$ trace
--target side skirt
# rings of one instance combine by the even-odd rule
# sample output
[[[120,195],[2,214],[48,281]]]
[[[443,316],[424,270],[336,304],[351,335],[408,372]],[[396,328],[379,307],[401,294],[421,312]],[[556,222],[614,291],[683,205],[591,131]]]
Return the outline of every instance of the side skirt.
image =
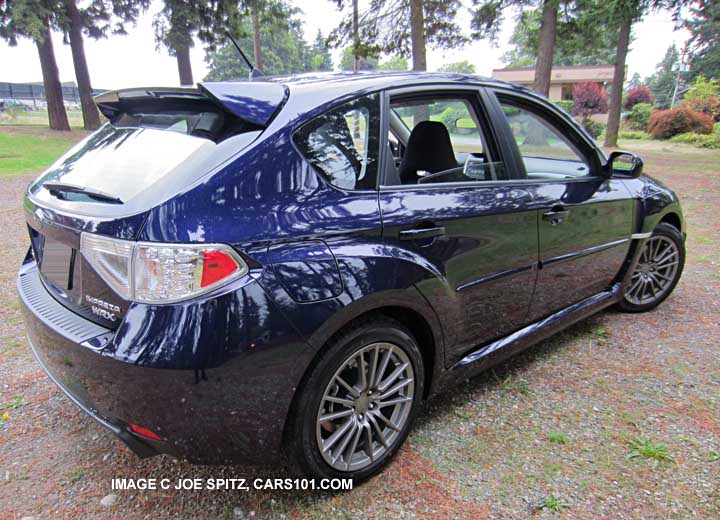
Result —
[[[619,301],[622,295],[622,285],[617,283],[608,290],[595,295],[555,313],[539,321],[529,325],[501,339],[485,345],[467,355],[445,372],[445,384],[451,384],[475,376],[480,372],[492,366],[585,318]]]

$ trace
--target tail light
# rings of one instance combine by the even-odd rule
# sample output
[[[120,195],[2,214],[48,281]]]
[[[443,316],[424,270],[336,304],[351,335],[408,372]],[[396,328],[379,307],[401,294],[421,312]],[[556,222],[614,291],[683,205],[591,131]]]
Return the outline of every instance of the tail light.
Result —
[[[81,237],[81,253],[106,283],[125,299],[146,303],[168,303],[188,299],[209,291],[247,273],[249,267],[232,248],[221,244],[171,244],[132,242],[83,233]]]

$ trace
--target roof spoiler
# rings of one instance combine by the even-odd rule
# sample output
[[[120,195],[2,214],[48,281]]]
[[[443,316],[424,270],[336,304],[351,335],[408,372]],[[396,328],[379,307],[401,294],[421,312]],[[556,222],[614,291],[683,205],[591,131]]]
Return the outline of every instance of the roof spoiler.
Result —
[[[143,88],[131,88],[105,92],[95,97],[94,101],[103,115],[112,121],[123,109],[123,105],[135,105],[155,99],[180,101],[184,100],[205,101],[210,100],[244,121],[262,127],[266,127],[287,99],[289,91],[285,85],[268,82],[213,82],[198,84],[198,88],[157,87]]]

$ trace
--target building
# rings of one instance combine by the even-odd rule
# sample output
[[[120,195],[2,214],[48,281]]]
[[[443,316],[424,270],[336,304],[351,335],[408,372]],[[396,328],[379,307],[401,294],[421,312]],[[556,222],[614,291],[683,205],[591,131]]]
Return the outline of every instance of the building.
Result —
[[[549,98],[555,100],[563,99],[568,100],[572,99],[572,92],[575,84],[583,82],[595,82],[607,89],[612,82],[614,74],[614,65],[597,65],[593,66],[556,66],[552,68]],[[520,67],[516,68],[493,69],[492,77],[501,80],[520,84],[529,87],[533,86],[535,72],[534,67]]]

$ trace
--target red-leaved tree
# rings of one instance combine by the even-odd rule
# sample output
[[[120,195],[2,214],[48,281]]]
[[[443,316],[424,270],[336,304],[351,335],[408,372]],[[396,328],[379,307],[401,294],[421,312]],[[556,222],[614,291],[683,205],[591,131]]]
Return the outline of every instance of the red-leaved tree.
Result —
[[[643,103],[653,104],[655,102],[655,98],[649,88],[643,85],[640,85],[630,90],[629,90],[626,96],[624,107],[627,110],[631,110],[636,104]]]
[[[608,94],[606,90],[597,83],[592,82],[577,83],[573,89],[573,108],[572,112],[574,116],[578,116],[584,120],[595,114],[606,113],[608,110]]]

